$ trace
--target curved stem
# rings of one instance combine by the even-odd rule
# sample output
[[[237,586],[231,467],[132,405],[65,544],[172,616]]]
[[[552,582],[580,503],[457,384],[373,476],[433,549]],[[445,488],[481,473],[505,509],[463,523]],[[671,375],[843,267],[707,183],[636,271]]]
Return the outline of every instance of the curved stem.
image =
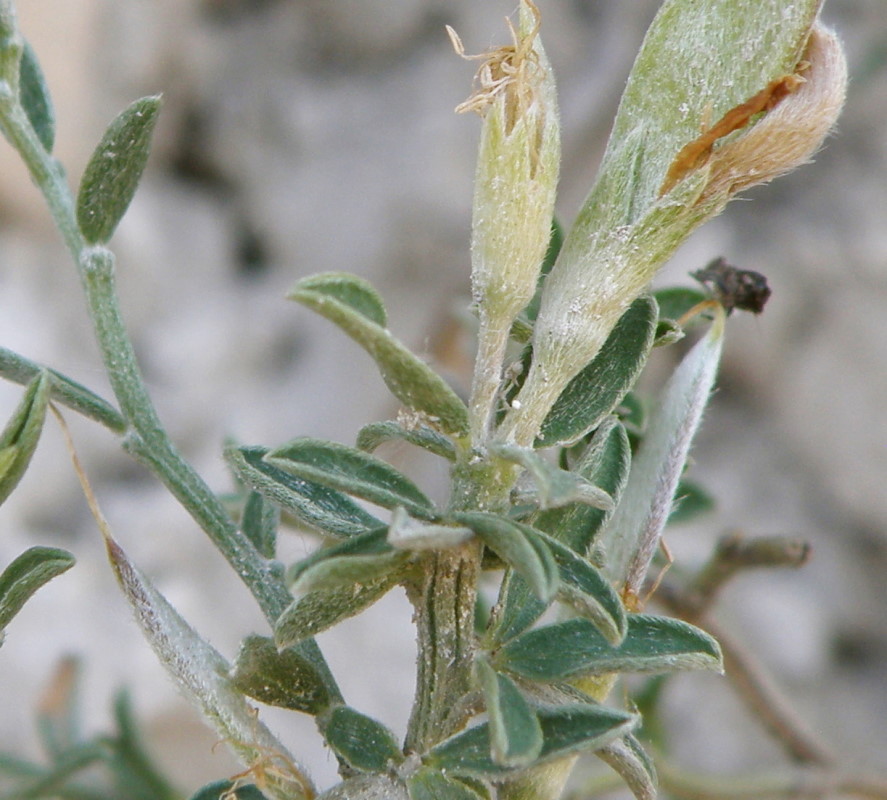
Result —
[[[113,254],[103,246],[90,247],[81,234],[77,223],[73,199],[61,166],[44,148],[32,126],[13,86],[17,73],[17,61],[0,82],[0,128],[21,157],[45,199],[57,227],[77,267],[104,364],[122,415],[127,425],[127,448],[151,468],[207,534],[249,588],[272,625],[293,599],[285,584],[229,516],[214,493],[173,445],[157,414],[142,377],[131,341],[124,325],[115,286]],[[335,697],[340,693],[316,645],[312,642],[305,646],[305,655],[313,661],[328,682],[328,688]],[[21,39],[14,30],[6,36],[6,48],[21,51]],[[11,7],[6,3],[1,3],[0,12]]]

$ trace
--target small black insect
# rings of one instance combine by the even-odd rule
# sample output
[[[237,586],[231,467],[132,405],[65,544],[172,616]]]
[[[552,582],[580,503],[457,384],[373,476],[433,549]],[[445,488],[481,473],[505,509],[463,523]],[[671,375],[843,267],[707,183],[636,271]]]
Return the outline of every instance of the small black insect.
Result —
[[[737,309],[758,314],[762,312],[771,292],[765,276],[752,270],[743,270],[728,264],[722,256],[713,260],[702,269],[690,274],[710,291],[715,299],[724,307],[728,314]]]

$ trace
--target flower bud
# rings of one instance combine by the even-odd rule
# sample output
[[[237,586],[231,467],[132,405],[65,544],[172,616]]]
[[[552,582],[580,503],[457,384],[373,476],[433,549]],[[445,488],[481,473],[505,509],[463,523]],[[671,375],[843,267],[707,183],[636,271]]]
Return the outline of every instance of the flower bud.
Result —
[[[844,102],[847,82],[847,66],[841,44],[833,32],[818,23],[812,29],[799,71],[801,79],[797,88],[782,99],[759,121],[740,135],[714,151],[709,162],[709,179],[699,202],[704,205],[717,198],[725,200],[743,189],[772,180],[808,162],[819,148],[835,124]]]
[[[772,179],[808,161],[830,131],[840,111],[846,88],[846,66],[840,42],[817,22],[811,27],[806,48],[793,73],[778,77],[743,102],[728,110],[716,123],[686,142],[671,159],[658,190],[648,194],[645,183],[635,187],[636,175],[655,160],[656,152],[647,140],[655,129],[640,122],[611,145],[598,181],[565,242],[546,283],[533,337],[534,356],[528,376],[500,429],[503,439],[525,446],[531,445],[548,411],[571,379],[593,358],[620,317],[682,241],[701,223],[718,213],[737,191]]]
[[[513,43],[485,54],[477,74],[475,94],[458,107],[456,111],[476,110],[483,118],[475,182],[471,248],[473,297],[480,320],[479,349],[472,404],[475,438],[482,438],[488,428],[501,371],[508,332],[515,318],[534,296],[541,266],[549,243],[559,168],[560,148],[556,94],[553,75],[538,36],[540,21],[538,10],[531,0],[522,0],[518,30],[511,28]],[[450,31],[457,51],[463,54],[459,39]]]

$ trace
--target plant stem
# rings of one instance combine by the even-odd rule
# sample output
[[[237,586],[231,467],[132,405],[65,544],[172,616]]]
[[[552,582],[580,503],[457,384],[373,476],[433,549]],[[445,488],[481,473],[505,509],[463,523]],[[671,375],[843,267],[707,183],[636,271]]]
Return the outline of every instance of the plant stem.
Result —
[[[210,538],[251,591],[269,622],[273,624],[293,599],[284,582],[229,516],[214,493],[173,445],[158,416],[145,386],[132,344],[123,322],[114,280],[114,255],[104,246],[89,246],[80,232],[74,210],[74,201],[59,163],[44,149],[15,93],[6,81],[0,88],[0,127],[28,168],[33,180],[43,194],[56,225],[77,266],[100,351],[114,393],[128,427],[125,443],[128,450],[149,466]],[[304,651],[325,678],[332,696],[340,696],[331,674],[314,641],[305,644]]]
[[[475,366],[469,409],[472,446],[479,448],[483,448],[491,432],[496,402],[501,383],[504,360],[509,339],[510,325],[492,325],[486,315],[482,313],[478,335],[478,349]]]
[[[481,548],[476,542],[463,548],[432,553],[423,565],[421,584],[408,588],[408,595],[415,608],[418,654],[416,697],[408,728],[406,747],[409,751],[424,752],[436,743],[462,728],[467,721],[470,710],[461,702],[472,689],[471,679],[475,645],[474,622],[476,590],[479,573]],[[461,714],[450,714],[456,708],[465,709]]]

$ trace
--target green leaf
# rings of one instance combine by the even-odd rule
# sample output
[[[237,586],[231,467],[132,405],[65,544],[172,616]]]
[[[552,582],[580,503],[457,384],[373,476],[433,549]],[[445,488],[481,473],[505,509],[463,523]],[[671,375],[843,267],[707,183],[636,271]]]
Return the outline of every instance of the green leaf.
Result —
[[[537,713],[543,737],[543,745],[536,763],[541,763],[585,750],[595,750],[628,733],[637,723],[636,717],[617,710],[593,704],[573,704],[538,709]],[[440,769],[453,776],[495,777],[506,774],[509,770],[492,760],[489,723],[484,723],[459,734],[434,747],[423,759],[424,764]]]
[[[280,514],[278,508],[267,501],[263,495],[255,491],[251,491],[248,495],[244,507],[241,522],[241,530],[254,545],[261,555],[268,559],[274,559],[276,555],[276,540]]]
[[[360,278],[342,273],[329,273],[307,278],[299,282],[289,295],[290,299],[300,302],[336,324],[368,352],[375,361],[388,388],[407,407],[425,415],[428,421],[447,433],[466,435],[468,428],[467,408],[464,403],[441,377],[390,334],[385,325],[384,310],[380,314],[381,305],[372,287]]]
[[[412,519],[403,508],[399,507],[392,512],[387,541],[396,549],[414,552],[433,549],[438,550],[456,547],[473,538],[474,534],[470,528],[443,524],[430,524]]]
[[[40,372],[29,384],[18,406],[0,435],[0,504],[4,502],[18,484],[27,469],[40,437],[50,396],[51,380],[47,372]]]
[[[191,703],[200,710],[222,739],[245,764],[252,765],[266,760],[269,752],[279,754],[290,763],[296,763],[286,749],[257,717],[230,677],[231,665],[181,617],[176,610],[136,568],[117,543],[106,534],[105,539],[109,560],[143,634],[159,659]],[[287,786],[293,800],[307,799],[310,786],[306,788],[304,774],[278,779]]]
[[[597,427],[613,410],[635,382],[646,361],[653,344],[658,316],[656,301],[651,296],[642,296],[636,300],[622,316],[593,360],[569,383],[552,408],[545,420],[536,442],[536,447],[544,447],[576,441]]]
[[[305,437],[293,440],[268,452],[264,458],[266,463],[304,480],[312,481],[336,490],[359,497],[386,508],[403,507],[413,515],[429,520],[436,516],[433,504],[412,481],[387,463],[362,451],[340,444],[319,439]]]
[[[118,115],[105,132],[86,168],[82,178],[76,204],[77,223],[83,236],[89,244],[105,243],[109,240],[132,200],[149,155],[151,137],[160,107],[160,96],[152,96],[138,99]]]
[[[104,425],[116,433],[123,433],[127,427],[127,422],[112,405],[85,387],[58,372],[41,366],[5,348],[0,347],[0,375],[19,384],[27,384],[45,370],[51,375],[51,399]]]
[[[393,734],[382,724],[350,707],[341,705],[333,708],[320,722],[326,742],[335,753],[350,766],[362,772],[387,773],[394,766],[402,762],[404,757]]]
[[[389,558],[386,572],[377,577],[366,577],[360,581],[352,580],[341,585],[328,586],[309,592],[295,600],[280,616],[274,626],[275,641],[279,647],[287,647],[309,638],[363,611],[383,596],[398,583],[401,577],[397,562]],[[364,573],[369,571],[364,560],[360,566]],[[337,564],[344,559],[336,559]]]
[[[651,416],[642,442],[633,462],[627,485],[616,511],[602,534],[601,539],[606,558],[606,572],[613,582],[624,585],[629,594],[637,593],[645,577],[671,510],[674,496],[685,466],[692,440],[700,423],[714,383],[722,346],[724,330],[724,315],[721,310],[706,335],[686,355],[664,387],[658,407]]]
[[[572,608],[576,613],[592,622],[609,643],[620,644],[627,632],[627,619],[621,599],[608,581],[590,562],[562,543],[539,532],[540,536],[551,551],[558,565],[560,581],[558,599]]]
[[[491,796],[489,788],[483,783],[476,781],[447,776],[443,772],[430,768],[422,767],[407,779],[407,786],[411,800],[490,800]]]
[[[604,510],[613,510],[613,501],[606,492],[593,485],[580,474],[561,469],[552,464],[533,450],[507,444],[494,443],[490,445],[490,452],[504,459],[523,466],[533,478],[536,485],[539,507],[543,509],[558,508],[575,503],[580,503]]]
[[[536,534],[548,548],[557,563],[559,575],[557,598],[594,624],[608,642],[614,644],[620,643],[626,633],[627,619],[621,599],[610,584],[592,564],[565,545],[536,529]],[[547,605],[534,596],[525,581],[519,575],[509,574],[503,583],[497,608],[488,636],[491,648],[512,639],[525,631],[545,612]]]
[[[344,494],[317,483],[298,478],[266,462],[263,457],[270,451],[261,447],[230,447],[225,450],[226,461],[237,477],[244,484],[280,506],[304,524],[327,535],[338,538],[349,537],[383,526],[382,522],[367,512]]]
[[[695,669],[722,670],[722,658],[719,646],[713,638],[699,629],[679,620],[638,614],[629,616],[627,633],[621,644],[614,646],[607,642],[594,625],[586,619],[578,618],[528,631],[507,643],[497,652],[494,667],[537,681],[556,681],[574,677],[619,672],[650,673]]]
[[[287,572],[287,579],[290,584],[296,584],[298,588],[307,588],[309,584],[304,581],[303,576],[314,568],[327,561],[333,560],[338,561],[344,558],[370,558],[376,556],[399,555],[387,540],[388,530],[386,525],[380,523],[380,527],[329,546],[320,548],[310,555],[290,566]]]
[[[0,575],[0,633],[4,629],[32,595],[47,582],[71,568],[75,562],[74,556],[67,551],[55,548],[36,546],[30,548],[16,558]]]
[[[235,781],[229,780],[221,780],[206,785],[192,795],[189,800],[232,800],[269,800],[255,785],[235,785]]]
[[[280,649],[273,639],[252,634],[242,641],[231,679],[234,687],[246,695],[266,704],[316,715],[329,707],[331,700],[323,680],[317,673],[312,664],[294,649]]]
[[[507,564],[523,577],[538,599],[547,603],[553,598],[558,588],[558,572],[557,565],[549,549],[532,529],[503,517],[488,512],[460,512],[452,515],[454,521],[463,524],[475,532],[481,540]]]
[[[543,746],[542,730],[536,714],[513,681],[503,674],[495,672],[486,660],[478,659],[476,666],[484,694],[491,741],[491,754],[494,762],[504,767],[517,767],[530,765],[539,755]]]
[[[608,494],[614,505],[618,505],[628,478],[631,459],[631,449],[625,427],[615,418],[609,417],[601,423],[579,461],[574,468],[575,473]],[[583,556],[587,554],[597,535],[613,514],[613,510],[601,509],[585,504],[576,503],[560,508],[544,511],[534,516],[532,522],[535,527],[548,533]]]
[[[614,741],[596,751],[595,755],[606,763],[620,775],[637,800],[657,800],[657,776],[654,763],[638,740],[632,735],[628,735]]]
[[[55,128],[54,112],[48,88],[34,50],[29,43],[25,42],[20,63],[19,80],[19,96],[20,102],[37,136],[47,153],[51,153],[54,144]]]
[[[395,421],[384,421],[368,424],[359,431],[356,444],[358,449],[368,452],[372,452],[382,444],[389,441],[403,440],[451,461],[455,461],[457,457],[457,449],[451,440],[425,425],[421,424],[408,428]]]

